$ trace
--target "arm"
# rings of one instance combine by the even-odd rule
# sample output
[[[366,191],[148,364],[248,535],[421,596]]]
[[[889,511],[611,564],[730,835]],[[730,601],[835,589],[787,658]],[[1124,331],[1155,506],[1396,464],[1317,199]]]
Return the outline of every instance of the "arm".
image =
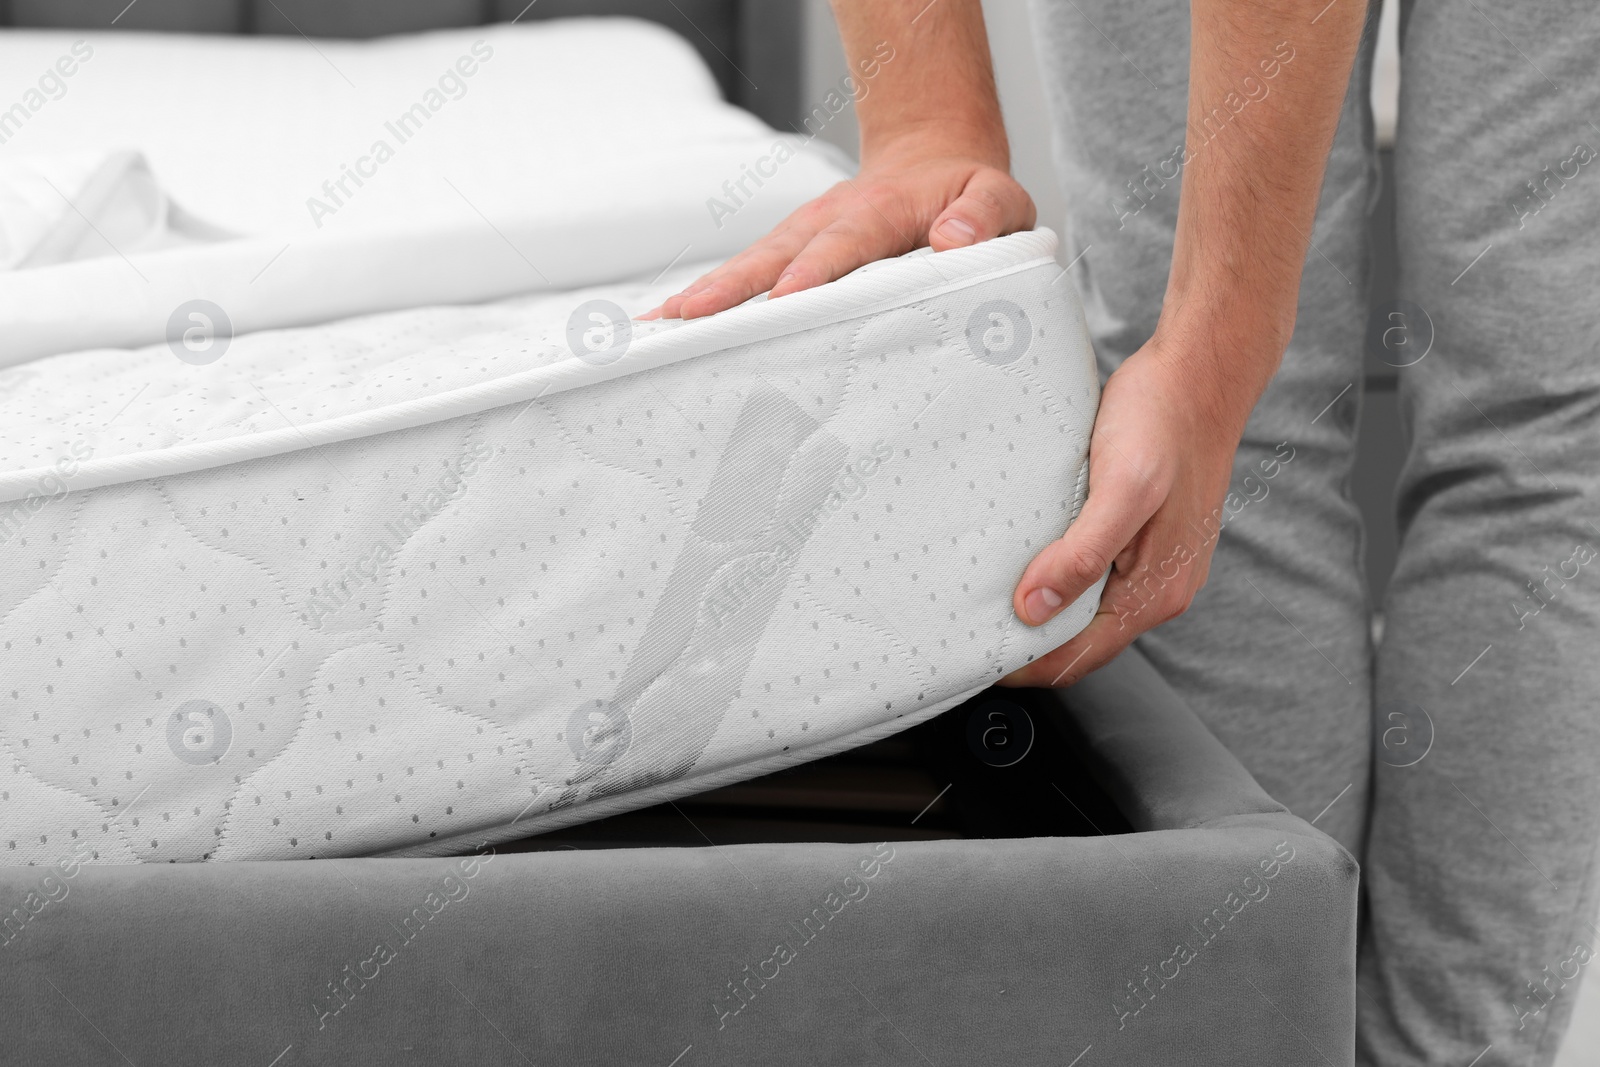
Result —
[[[853,72],[884,42],[893,49],[893,59],[880,65],[857,109],[861,132],[860,174],[797,210],[767,237],[643,317],[698,317],[724,310],[767,290],[774,298],[831,281],[862,265],[927,245],[942,251],[1034,226],[1032,199],[1009,177],[1009,151],[993,80],[980,0],[835,0],[833,6]]]
[[[1130,604],[1126,584],[1188,542],[1187,526],[1213,517],[1224,496],[1244,422],[1278,365],[1293,329],[1299,284],[1322,178],[1365,14],[1363,0],[1192,0],[1189,136],[1170,281],[1155,335],[1108,380],[1090,447],[1090,495],[1077,522],[1029,563],[1014,594],[1014,610],[1026,623],[1043,624],[1115,566],[1098,614],[1083,634],[1005,679],[1015,685],[1066,685],[1110,660],[1141,632],[1184,612],[1208,574],[1212,544],[1184,564],[1151,605]],[[858,266],[926,243],[941,251],[1033,225],[1032,202],[1005,173],[1008,153],[995,97],[978,0],[854,0],[834,0],[849,57],[858,59],[884,39],[898,51],[861,107],[862,174],[796,212],[771,235],[651,313],[692,317],[720,311],[770,287],[775,297],[836,278]],[[1295,50],[1293,74],[1231,119],[1222,137],[1209,141],[1204,119],[1260,76],[1283,41]]]
[[[1174,548],[1192,541],[1185,527],[1211,517],[1226,494],[1233,456],[1251,411],[1276,369],[1293,330],[1301,275],[1326,163],[1366,12],[1360,0],[1266,0],[1193,0],[1188,135],[1172,267],[1156,334],[1108,380],[1091,444],[1089,497],[1076,524],[1028,565],[1013,602],[1023,620],[1038,625],[1081,594],[1111,565],[1113,573],[1097,615],[1082,635],[1007,679],[1012,685],[1068,684],[1112,658],[1140,632],[1183,612],[1205,580],[1214,542],[1204,546],[1132,621],[1127,583],[1173,556]],[[1229,94],[1243,95],[1284,42],[1293,49],[1294,65],[1266,96],[1245,106],[1212,141],[1204,125],[1213,108],[1226,108]]]

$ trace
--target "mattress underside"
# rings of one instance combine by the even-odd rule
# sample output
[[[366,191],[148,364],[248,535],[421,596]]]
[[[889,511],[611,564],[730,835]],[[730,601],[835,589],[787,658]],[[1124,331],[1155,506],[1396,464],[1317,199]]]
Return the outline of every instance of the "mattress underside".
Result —
[[[214,466],[48,494],[5,527],[0,553],[0,645],[8,669],[0,693],[0,862],[52,862],[71,853],[114,863],[442,852],[604,816],[838,751],[912,725],[1063,642],[1089,621],[1097,590],[1041,629],[1025,628],[1011,612],[1011,589],[1028,560],[1074,518],[1086,492],[1087,434],[1098,397],[1078,305],[1053,262],[1037,257],[922,287],[854,313],[587,384],[451,417]],[[402,313],[364,320],[361,335],[408,339],[415,367],[561,333],[574,296],[479,308]],[[117,433],[165,445],[250,433],[250,419],[196,429],[176,401],[142,413]],[[289,353],[298,367],[331,363],[357,327],[341,324],[235,340]],[[24,366],[35,379],[100,358],[108,375],[131,354],[104,353]],[[322,382],[322,393],[369,391],[382,375],[370,367]],[[293,424],[315,403],[316,382],[298,397],[260,395]],[[641,289],[616,286],[599,294],[637,310]],[[91,384],[80,406],[101,411]],[[47,464],[60,441],[37,446]]]

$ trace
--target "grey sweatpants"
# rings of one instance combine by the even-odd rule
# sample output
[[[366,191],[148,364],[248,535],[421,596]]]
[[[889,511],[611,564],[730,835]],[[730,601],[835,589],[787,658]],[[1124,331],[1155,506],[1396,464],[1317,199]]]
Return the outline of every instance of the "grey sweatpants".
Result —
[[[1365,223],[1378,175],[1368,105],[1372,26],[1354,75],[1325,181],[1299,300],[1297,331],[1277,377],[1251,418],[1235,466],[1236,505],[1219,540],[1210,580],[1188,613],[1141,639],[1141,646],[1270,792],[1363,858],[1366,909],[1359,967],[1358,1057],[1364,1065],[1550,1064],[1600,935],[1593,925],[1600,837],[1600,7],[1593,0],[1418,0],[1403,7],[1402,101],[1395,156],[1402,308],[1381,308],[1369,342]],[[1230,109],[1186,137],[1188,6],[1171,0],[1033,0],[1061,180],[1066,191],[1068,256],[1085,303],[1104,374],[1111,371],[1153,333],[1166,283],[1186,138],[1191,152],[1227,138]],[[1402,535],[1381,645],[1371,643],[1368,598],[1361,570],[1361,520],[1347,490],[1360,404],[1364,347],[1377,342],[1400,370],[1403,410],[1411,439],[1397,498]],[[1239,99],[1279,90],[1311,74],[1291,58],[1295,38],[1319,32],[1310,7],[1273,74],[1240,86]],[[1277,1019],[1265,1001],[1243,1009]]]

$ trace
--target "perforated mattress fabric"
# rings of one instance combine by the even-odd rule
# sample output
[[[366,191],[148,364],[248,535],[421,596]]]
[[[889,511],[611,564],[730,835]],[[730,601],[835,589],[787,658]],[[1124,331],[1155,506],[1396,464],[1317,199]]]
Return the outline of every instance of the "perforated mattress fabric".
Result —
[[[863,744],[927,718],[1068,639],[1093,616],[1098,588],[1036,630],[1014,617],[1011,591],[1026,562],[1075,518],[1087,492],[1087,446],[1099,389],[1079,304],[1054,260],[1055,235],[1042,229],[959,250],[886,260],[821,288],[690,322],[608,323],[600,345],[588,334],[598,307],[650,307],[664,286],[618,285],[475,307],[425,309],[235,337],[223,360],[194,366],[167,347],[81,352],[23,364],[0,384],[0,862],[145,862],[445,853],[643,806]]]

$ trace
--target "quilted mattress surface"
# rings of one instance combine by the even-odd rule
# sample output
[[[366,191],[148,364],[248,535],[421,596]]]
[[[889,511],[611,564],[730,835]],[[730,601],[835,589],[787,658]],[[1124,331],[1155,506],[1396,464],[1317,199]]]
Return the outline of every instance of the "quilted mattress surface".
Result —
[[[1041,229],[962,250],[884,261],[822,288],[691,322],[634,323],[619,312],[651,306],[662,287],[623,284],[473,307],[431,308],[238,336],[214,363],[182,359],[182,345],[66,353],[0,373],[0,862],[146,862],[443,853],[642,806],[865,743],[926,718],[1066,640],[1093,616],[1098,588],[1038,630],[1013,616],[1011,591],[1026,562],[1075,518],[1087,491],[1086,452],[1099,389],[1078,302],[1054,261],[1055,235]]]

